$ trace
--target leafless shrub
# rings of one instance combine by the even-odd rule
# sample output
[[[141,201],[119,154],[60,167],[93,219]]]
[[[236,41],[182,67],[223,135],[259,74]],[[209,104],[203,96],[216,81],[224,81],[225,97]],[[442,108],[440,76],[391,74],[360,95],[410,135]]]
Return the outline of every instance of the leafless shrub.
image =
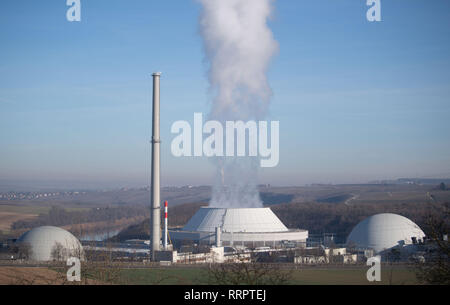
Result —
[[[437,215],[431,215],[428,217],[427,224],[429,230],[428,238],[430,239],[429,246],[430,244],[429,250],[424,256],[424,260],[416,259],[415,267],[416,271],[416,277],[421,283],[437,285],[450,285],[450,244],[448,240],[444,240],[443,236],[449,233],[449,209],[447,208],[443,214]]]
[[[292,272],[289,270],[281,270],[277,264],[263,263],[246,263],[242,257],[239,262],[235,263],[211,264],[208,271],[209,277],[209,281],[211,284],[226,285],[281,285],[288,284],[292,276]]]
[[[11,252],[15,254],[18,259],[27,260],[31,258],[33,254],[32,247],[30,244],[23,242],[19,242],[21,243],[15,243],[11,248]]]
[[[99,284],[126,284],[126,279],[122,277],[121,267],[119,263],[114,262],[114,258],[111,244],[107,242],[105,251],[90,251],[86,253],[86,261],[82,264],[82,268],[81,273],[82,283],[87,284],[89,280],[93,280],[98,281]]]

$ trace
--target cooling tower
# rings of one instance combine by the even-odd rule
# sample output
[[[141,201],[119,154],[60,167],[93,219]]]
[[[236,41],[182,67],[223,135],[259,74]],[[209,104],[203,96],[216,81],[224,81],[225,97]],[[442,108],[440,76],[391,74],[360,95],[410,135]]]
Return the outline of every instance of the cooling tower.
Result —
[[[201,244],[214,245],[216,241],[216,228],[220,228],[221,233],[220,235],[222,246],[244,246],[249,247],[272,246],[276,246],[286,242],[305,243],[308,236],[308,231],[304,230],[289,230],[272,211],[270,208],[219,208],[203,207],[192,217],[182,230],[175,231],[171,231],[170,235],[175,244],[181,244],[185,241],[190,241]]]

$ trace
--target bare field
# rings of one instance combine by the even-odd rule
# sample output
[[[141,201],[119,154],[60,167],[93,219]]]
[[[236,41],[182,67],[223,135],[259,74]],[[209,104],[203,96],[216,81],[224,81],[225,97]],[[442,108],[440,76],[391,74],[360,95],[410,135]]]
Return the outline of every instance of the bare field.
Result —
[[[22,220],[28,220],[36,217],[40,214],[47,214],[51,207],[50,205],[45,205],[42,203],[34,204],[27,202],[28,203],[17,202],[13,203],[5,201],[0,201],[0,231],[4,232],[8,232],[11,230],[11,226],[14,222]],[[80,208],[68,207],[64,209],[68,211],[79,210],[89,210],[89,208]]]
[[[65,273],[60,272],[44,267],[22,267],[0,267],[0,285],[77,285],[81,283],[69,282],[68,281]],[[99,280],[87,279],[81,282],[86,285],[98,285],[102,283]]]
[[[287,284],[292,285],[404,285],[415,285],[419,284],[415,276],[414,271],[407,267],[403,266],[385,266],[382,269],[381,282],[368,282],[366,278],[367,267],[362,266],[358,267],[328,268],[324,267],[310,267],[291,270],[291,278]],[[116,280],[115,284],[147,285],[197,285],[214,284],[208,275],[208,267],[186,266],[181,266],[166,268],[122,268],[118,267],[120,271],[119,276]],[[44,267],[34,267],[19,266],[15,267],[0,267],[0,285],[62,285],[71,284],[66,281],[65,271],[61,272]],[[101,284],[97,277],[93,277],[86,281],[82,280],[82,284]]]
[[[44,267],[0,267],[0,285],[40,285],[63,284],[65,280],[61,273],[54,271]]]
[[[415,285],[419,284],[416,278],[414,271],[407,267],[403,266],[384,266],[382,269],[381,282],[369,282],[365,276],[369,267],[364,266],[358,267],[326,268],[328,267],[311,267],[303,268],[300,266],[295,266],[299,269],[291,269],[291,278],[287,284],[290,285]],[[128,284],[143,285],[152,285],[156,283],[163,285],[198,285],[213,284],[208,276],[208,269],[199,267],[187,267],[179,266],[174,268],[151,268],[129,269],[122,269],[121,275],[124,282]]]
[[[43,203],[37,204],[29,203],[28,201],[25,205],[25,203],[18,202],[4,201],[0,201],[0,212],[8,212],[20,214],[30,214],[37,215],[42,213],[46,213],[50,210],[50,206],[46,206],[41,204]]]
[[[9,232],[12,224],[17,221],[22,220],[26,220],[37,217],[39,215],[35,214],[26,214],[10,212],[6,212],[0,211],[0,231],[7,232]]]

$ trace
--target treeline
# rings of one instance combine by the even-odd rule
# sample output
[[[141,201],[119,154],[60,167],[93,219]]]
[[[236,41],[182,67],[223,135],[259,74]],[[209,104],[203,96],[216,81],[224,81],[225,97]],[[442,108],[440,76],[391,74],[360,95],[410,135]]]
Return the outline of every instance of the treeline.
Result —
[[[191,203],[189,204],[185,204],[173,207],[174,208],[169,208],[168,217],[168,223],[170,227],[180,227],[184,226],[197,211],[203,206],[208,206],[208,204],[206,203]]]
[[[431,216],[437,216],[444,215],[444,211],[449,209],[450,203],[388,203],[366,204],[351,205],[322,203],[292,203],[290,204],[284,204],[271,207],[273,211],[287,227],[306,229],[312,234],[333,233],[340,235],[346,236],[350,233],[354,226],[367,217],[373,215],[381,213],[392,213],[401,215],[408,218],[414,222],[427,233],[428,227],[427,219]]]
[[[193,203],[189,204],[185,204],[173,207],[169,209],[168,215],[168,224],[170,228],[184,226],[195,213],[203,206],[207,206],[207,203]],[[150,238],[150,219],[148,218],[142,222],[138,224],[132,225],[127,228],[123,230],[118,234],[110,239],[110,241],[115,242],[128,240],[133,239],[139,239],[146,240]],[[164,213],[161,213],[161,224],[164,225]]]
[[[14,222],[11,227],[13,230],[33,228],[35,227],[48,225],[55,226],[61,226],[95,222],[104,221],[113,222],[125,218],[131,218],[140,216],[144,216],[148,217],[149,213],[148,207],[140,206],[118,207],[114,207],[94,208],[87,211],[68,211],[59,206],[54,206],[45,214],[40,214],[36,219],[22,220]]]

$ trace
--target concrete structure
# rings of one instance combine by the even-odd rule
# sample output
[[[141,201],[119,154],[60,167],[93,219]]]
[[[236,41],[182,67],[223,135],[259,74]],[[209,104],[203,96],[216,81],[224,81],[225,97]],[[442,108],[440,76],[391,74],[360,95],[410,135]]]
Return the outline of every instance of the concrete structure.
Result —
[[[222,228],[218,227],[216,227],[216,236],[215,245],[216,247],[220,247],[222,246],[221,243],[221,238]]]
[[[157,72],[152,74],[153,78],[153,118],[152,143],[151,184],[151,215],[150,220],[151,222],[150,226],[151,230],[151,241],[150,245],[151,249],[151,258],[155,259],[155,251],[160,251],[160,242],[161,238],[160,233],[160,142],[161,144],[160,135],[160,79],[161,73]]]
[[[50,226],[44,226],[42,227],[35,228],[25,233],[16,241],[16,245],[19,247],[19,251],[24,251],[28,259],[34,261],[51,261],[56,260],[61,261],[65,261],[70,257],[77,257],[84,261],[84,253],[83,248],[78,239],[69,232],[61,228]]]
[[[294,256],[294,263],[301,264],[352,264],[357,262],[358,258],[357,254],[351,253],[347,253],[347,248],[329,248],[322,247],[318,248],[308,248],[299,255]]]
[[[217,243],[217,237],[216,228],[221,227],[220,238],[220,244],[223,246],[242,246],[246,247],[277,246],[281,245],[287,241],[301,243],[305,243],[308,236],[308,231],[304,230],[289,230],[269,208],[235,208],[231,209],[223,208],[202,207],[180,231],[170,231],[171,240],[175,244],[179,244],[185,241],[190,241],[200,244],[213,245]]]
[[[345,248],[325,248],[324,251],[326,256],[330,256],[330,255],[334,256],[343,255],[347,254],[347,249]]]
[[[345,264],[350,264],[357,263],[358,259],[358,258],[357,254],[346,254],[339,257],[342,257],[342,262]]]
[[[394,247],[402,247],[416,243],[422,242],[425,236],[424,232],[413,222],[407,218],[396,214],[385,213],[371,216],[362,221],[352,230],[347,239],[347,246],[353,245],[361,249],[373,249],[376,254],[381,253]]]
[[[247,263],[251,262],[251,253],[231,253],[225,254],[224,247],[211,247],[209,252],[203,253],[189,253],[191,252],[180,253],[177,251],[159,251],[155,253],[155,260],[162,262],[167,262],[171,264],[194,264],[217,263],[238,263],[240,262]]]
[[[298,256],[294,257],[294,263],[299,264],[313,265],[318,264],[327,264],[328,262],[328,258],[324,256],[304,255],[306,256]]]

